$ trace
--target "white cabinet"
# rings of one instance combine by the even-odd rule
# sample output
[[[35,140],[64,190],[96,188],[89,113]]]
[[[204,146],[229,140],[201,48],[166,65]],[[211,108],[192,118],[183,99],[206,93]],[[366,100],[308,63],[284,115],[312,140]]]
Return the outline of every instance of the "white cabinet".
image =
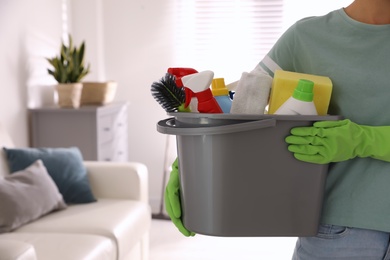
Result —
[[[51,107],[30,109],[31,125],[31,143],[32,147],[64,147],[77,146],[81,150],[84,160],[113,161],[128,161],[128,133],[127,112],[128,106],[126,102],[119,103],[114,103],[103,106],[86,106],[78,109]]]

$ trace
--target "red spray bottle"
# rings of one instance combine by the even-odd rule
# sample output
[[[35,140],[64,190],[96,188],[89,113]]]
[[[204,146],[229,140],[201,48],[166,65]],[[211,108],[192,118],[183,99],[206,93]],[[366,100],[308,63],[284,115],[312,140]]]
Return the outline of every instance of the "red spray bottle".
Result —
[[[201,113],[223,113],[222,109],[221,109],[213,95],[210,86],[214,76],[214,73],[211,71],[204,71],[199,73],[198,71],[192,68],[184,68],[179,67],[175,68],[168,68],[167,72],[175,76],[176,78],[176,84],[179,88],[185,86],[186,100],[184,107],[187,108],[193,98],[197,98],[197,111]]]
[[[201,113],[223,113],[222,109],[221,109],[213,95],[210,86],[214,76],[214,72],[208,70],[197,73],[188,75],[182,77],[181,80],[185,88],[186,98],[185,107],[188,107],[193,97],[196,97],[198,101],[198,105],[197,110]]]

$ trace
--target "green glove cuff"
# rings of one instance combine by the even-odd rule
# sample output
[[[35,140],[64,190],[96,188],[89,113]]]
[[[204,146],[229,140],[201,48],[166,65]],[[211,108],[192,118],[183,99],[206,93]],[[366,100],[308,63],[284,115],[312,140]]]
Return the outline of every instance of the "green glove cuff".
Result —
[[[313,163],[324,164],[331,162],[338,162],[357,157],[370,157],[386,161],[390,161],[390,149],[388,148],[390,144],[390,126],[380,127],[361,126],[347,119],[336,121],[322,121],[314,123],[312,127],[296,127],[291,130],[291,135],[285,139],[289,145],[288,150],[294,153],[295,157],[300,160]]]

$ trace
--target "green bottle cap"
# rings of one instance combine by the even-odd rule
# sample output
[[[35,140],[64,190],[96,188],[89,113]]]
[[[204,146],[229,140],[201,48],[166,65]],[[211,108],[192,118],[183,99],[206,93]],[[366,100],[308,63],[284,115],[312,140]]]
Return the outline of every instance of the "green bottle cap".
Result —
[[[313,92],[314,82],[310,81],[311,80],[300,79],[298,82],[297,86],[294,91],[292,97],[298,100],[309,102],[313,101]]]

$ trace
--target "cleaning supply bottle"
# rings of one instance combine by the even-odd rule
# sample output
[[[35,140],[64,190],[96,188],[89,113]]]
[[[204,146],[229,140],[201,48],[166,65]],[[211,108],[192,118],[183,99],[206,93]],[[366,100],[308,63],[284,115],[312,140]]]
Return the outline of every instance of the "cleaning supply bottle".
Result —
[[[315,105],[313,101],[313,92],[314,82],[310,81],[311,80],[300,79],[291,97],[285,102],[276,110],[274,114],[287,115],[318,115]]]
[[[181,80],[185,88],[186,100],[185,107],[187,107],[193,102],[193,98],[197,100],[197,111],[201,113],[223,113],[222,109],[221,109],[213,95],[210,88],[210,85],[214,76],[214,72],[208,70],[188,75],[182,77]],[[190,107],[192,112],[194,109]]]
[[[224,114],[225,113],[230,113],[230,111],[232,104],[232,100],[230,97],[229,91],[226,86],[225,83],[224,78],[215,78],[212,80],[211,89],[212,93],[214,97],[218,103]]]

